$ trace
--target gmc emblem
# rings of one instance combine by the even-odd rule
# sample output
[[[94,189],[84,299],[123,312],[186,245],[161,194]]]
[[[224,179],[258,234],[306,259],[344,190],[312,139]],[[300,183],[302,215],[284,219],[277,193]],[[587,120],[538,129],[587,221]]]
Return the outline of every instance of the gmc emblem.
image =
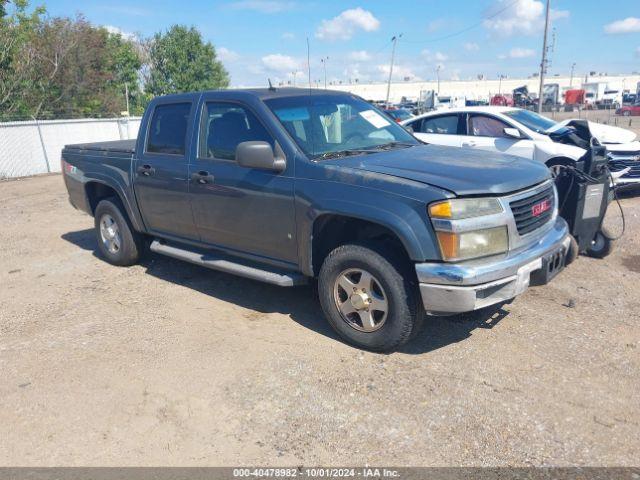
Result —
[[[551,201],[548,199],[546,199],[541,202],[532,206],[532,215],[536,217],[540,215],[551,208]]]

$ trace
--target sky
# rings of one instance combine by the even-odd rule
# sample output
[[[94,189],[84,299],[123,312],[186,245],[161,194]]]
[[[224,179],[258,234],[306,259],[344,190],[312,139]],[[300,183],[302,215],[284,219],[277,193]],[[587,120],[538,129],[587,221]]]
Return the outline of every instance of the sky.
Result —
[[[148,37],[177,23],[198,27],[205,40],[212,42],[230,75],[232,86],[263,86],[269,77],[274,83],[291,82],[299,86],[308,84],[307,38],[310,48],[311,83],[323,85],[326,71],[327,82],[381,82],[388,78],[393,36],[398,37],[393,73],[394,80],[433,80],[439,75],[441,79],[498,78],[501,74],[512,78],[528,76],[539,70],[544,22],[544,2],[537,0],[398,0],[376,1],[327,0],[317,1],[289,0],[112,0],[108,2],[93,0],[32,0],[34,5],[44,3],[51,16],[71,16],[81,12],[93,23],[130,35]],[[549,74],[568,75],[574,62],[576,77],[592,71],[619,74],[640,71],[640,0],[615,0],[611,3],[598,0],[552,0],[550,38],[551,44]]]

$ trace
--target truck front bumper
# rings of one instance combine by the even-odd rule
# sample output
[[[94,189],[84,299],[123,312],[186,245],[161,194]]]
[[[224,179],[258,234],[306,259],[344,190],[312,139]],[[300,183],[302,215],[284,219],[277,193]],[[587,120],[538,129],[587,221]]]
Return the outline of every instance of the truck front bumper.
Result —
[[[564,219],[557,217],[552,228],[534,243],[520,250],[497,257],[493,257],[458,263],[420,263],[415,265],[424,307],[428,313],[445,315],[471,311],[512,299],[526,290],[530,284],[540,285],[548,282],[563,268],[570,241],[569,231]]]

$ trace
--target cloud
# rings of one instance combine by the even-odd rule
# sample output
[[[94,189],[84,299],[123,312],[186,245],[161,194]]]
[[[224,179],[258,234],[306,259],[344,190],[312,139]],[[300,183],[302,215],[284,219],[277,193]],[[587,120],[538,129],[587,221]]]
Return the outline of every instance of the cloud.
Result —
[[[468,42],[463,45],[464,49],[470,52],[475,52],[480,50],[479,44],[471,42]]]
[[[419,80],[420,78],[415,74],[411,68],[406,66],[400,65],[394,65],[393,70],[392,79],[398,81],[407,78],[411,80]],[[390,66],[387,64],[381,64],[377,66],[378,73],[383,73],[386,78],[389,74],[389,70]]]
[[[640,32],[640,18],[633,17],[629,17],[622,20],[618,20],[604,26],[604,31],[609,34],[619,34]]]
[[[275,72],[284,73],[296,71],[300,69],[300,65],[297,60],[290,56],[279,54],[271,54],[266,56],[262,57],[261,61],[265,68],[271,71]]]
[[[544,6],[542,1],[536,0],[517,0],[511,4],[508,3],[509,0],[498,0],[493,11],[498,13],[484,21],[483,25],[491,32],[501,36],[510,36],[514,34],[523,35],[530,35],[538,32],[544,25]],[[569,12],[565,10],[555,10],[551,9],[550,16],[553,20],[569,17]]]
[[[239,10],[249,10],[267,14],[272,14],[293,9],[296,5],[294,1],[274,0],[242,0],[228,4],[231,8]]]
[[[347,40],[351,38],[357,30],[362,30],[368,32],[374,31],[378,29],[380,25],[380,21],[369,11],[357,7],[357,8],[345,10],[337,16],[329,20],[323,20],[317,30],[315,36],[320,39],[331,40]]]
[[[447,61],[449,57],[445,54],[441,52],[437,52],[433,53],[429,50],[425,49],[426,50],[422,50],[421,54],[425,59],[426,60],[430,62],[442,62]]]
[[[511,49],[508,55],[508,58],[517,59],[524,58],[528,58],[534,56],[536,52],[533,49],[521,48],[516,47]]]
[[[295,38],[295,34],[291,32],[285,32],[281,35],[281,39],[286,40],[292,40]]]
[[[110,25],[104,25],[103,28],[113,35],[119,35],[124,39],[129,41],[133,41],[137,39],[137,35],[133,33],[127,32],[123,30],[118,27]]]
[[[236,61],[241,57],[238,53],[229,49],[225,47],[220,47],[216,49],[218,58],[223,62],[232,62]]]
[[[366,51],[364,50],[360,50],[362,51],[354,51],[350,52],[349,57],[349,59],[358,62],[365,62],[370,60],[371,59],[371,55]]]

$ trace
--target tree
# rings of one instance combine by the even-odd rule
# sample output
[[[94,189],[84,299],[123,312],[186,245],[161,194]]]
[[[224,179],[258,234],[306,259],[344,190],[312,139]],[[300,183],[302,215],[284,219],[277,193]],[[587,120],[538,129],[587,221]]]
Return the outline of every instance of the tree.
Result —
[[[37,55],[32,43],[40,25],[45,11],[44,7],[37,7],[29,14],[27,0],[15,0],[11,9],[7,8],[8,2],[4,1],[0,4],[0,110],[3,114],[16,115],[23,114],[25,109],[24,102],[28,97],[28,86],[32,84],[36,77],[36,69]]]
[[[189,28],[179,25],[174,25],[165,33],[157,33],[150,42],[149,51],[149,75],[145,90],[152,95],[159,95],[199,90],[226,88],[229,83],[229,77],[221,62],[217,59],[215,49],[210,42],[203,42],[200,32],[193,27]]]

